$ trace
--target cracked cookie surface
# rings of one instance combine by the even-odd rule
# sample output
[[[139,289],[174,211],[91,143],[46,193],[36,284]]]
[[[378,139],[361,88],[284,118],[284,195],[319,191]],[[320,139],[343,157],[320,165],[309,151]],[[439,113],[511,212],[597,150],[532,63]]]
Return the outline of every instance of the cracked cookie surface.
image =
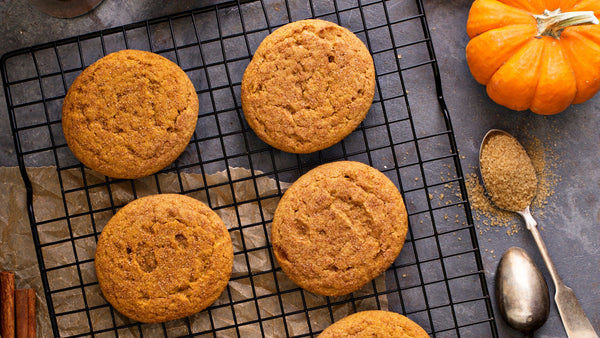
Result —
[[[123,50],[105,56],[85,69],[75,80],[69,89],[63,103],[62,114],[62,126],[67,144],[77,158],[88,167],[110,177],[119,178],[137,178],[147,176],[162,169],[171,163],[184,151],[195,129],[198,111],[198,99],[193,85],[183,70],[173,62],[159,55],[149,52],[134,50]]]
[[[352,337],[374,337],[397,338],[430,338],[425,330],[416,323],[404,316],[394,312],[378,310],[372,310],[370,311],[364,311],[355,313],[335,322],[323,331],[317,338]]]
[[[285,193],[278,205],[272,223],[271,238],[274,254],[279,264],[288,277],[301,287],[314,293],[329,296],[340,296],[356,291],[388,268],[398,255],[403,245],[408,227],[407,214],[401,194],[396,187],[385,175],[374,168],[358,162],[341,161],[322,165],[313,169],[299,178]]]
[[[96,274],[104,297],[117,310],[128,317],[141,322],[156,323],[185,317],[201,311],[212,304],[221,294],[227,285],[232,271],[233,253],[231,238],[225,225],[218,215],[202,202],[184,195],[170,194],[149,195],[132,201],[117,212],[103,229],[97,244],[95,259]]]
[[[368,50],[359,38],[347,29],[330,22],[322,20],[309,19],[293,22],[278,29],[268,36],[261,42],[244,74],[241,89],[242,107],[248,124],[262,140],[274,147],[287,152],[298,153],[309,153],[326,148],[340,141],[354,130],[364,119],[372,103],[375,86],[375,72],[372,58]]]

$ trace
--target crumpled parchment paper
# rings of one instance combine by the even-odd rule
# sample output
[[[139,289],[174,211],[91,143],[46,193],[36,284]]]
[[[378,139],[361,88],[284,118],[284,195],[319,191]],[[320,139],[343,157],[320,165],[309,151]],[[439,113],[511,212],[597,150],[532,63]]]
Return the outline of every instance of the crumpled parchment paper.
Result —
[[[232,278],[227,289],[215,303],[216,308],[211,311],[213,324],[217,329],[237,324],[240,336],[258,336],[262,330],[269,337],[284,337],[287,331],[291,335],[308,333],[308,324],[313,332],[322,330],[332,323],[331,312],[335,321],[357,311],[380,308],[387,309],[387,296],[363,297],[374,293],[372,282],[354,294],[355,302],[345,302],[350,296],[329,298],[302,291],[289,291],[298,288],[280,270],[274,274],[271,251],[265,248],[270,230],[270,222],[265,233],[262,220],[270,221],[279,200],[279,188],[283,191],[291,184],[276,181],[256,171],[254,180],[250,169],[235,168],[209,175],[181,173],[181,184],[176,174],[162,174],[135,180],[135,197],[130,181],[110,185],[110,195],[105,183],[105,177],[88,169],[75,169],[58,172],[55,167],[27,168],[33,186],[35,219],[43,224],[37,227],[41,244],[67,240],[60,244],[43,247],[42,252],[46,268],[59,267],[47,274],[51,290],[57,290],[97,282],[92,260],[95,254],[96,235],[113,215],[110,201],[118,207],[142,196],[159,193],[185,193],[210,205],[218,213],[230,230],[235,254]],[[37,297],[37,331],[39,337],[53,336],[41,281],[26,206],[26,194],[19,169],[14,167],[0,167],[0,270],[15,271],[17,288],[35,288]],[[83,296],[90,308],[101,306],[89,312],[92,330],[110,329],[116,325],[134,323],[116,312],[114,324],[104,299],[97,285],[52,294],[55,313],[84,309]],[[59,316],[57,320],[61,336],[90,333],[90,324],[84,310],[71,315]],[[209,312],[205,310],[188,318],[193,333],[211,329]],[[183,319],[166,323],[167,335],[187,334],[187,324]],[[163,335],[163,329],[160,324],[144,324],[141,332],[147,336]],[[375,286],[378,292],[385,292],[385,279],[382,275],[375,279]],[[138,327],[118,331],[120,336],[139,336]],[[87,260],[91,262],[79,265],[80,271],[62,266]],[[63,201],[58,176],[67,192]],[[238,333],[234,329],[223,331],[225,335]],[[65,208],[69,214],[70,230],[65,217]],[[305,314],[304,307],[317,308]],[[286,315],[283,321],[281,304]],[[218,306],[235,302],[233,306]]]

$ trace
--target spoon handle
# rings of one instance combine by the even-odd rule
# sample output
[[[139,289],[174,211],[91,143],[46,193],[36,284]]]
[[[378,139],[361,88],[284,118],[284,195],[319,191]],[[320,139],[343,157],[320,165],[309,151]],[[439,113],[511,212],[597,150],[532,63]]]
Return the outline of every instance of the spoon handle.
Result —
[[[523,217],[528,228],[531,232],[553,281],[556,289],[555,296],[555,302],[559,311],[565,330],[569,338],[599,338],[595,331],[589,320],[586,316],[572,289],[565,285],[559,275],[551,259],[546,246],[537,228],[537,223],[531,215],[529,208],[525,208],[527,209],[520,213]]]

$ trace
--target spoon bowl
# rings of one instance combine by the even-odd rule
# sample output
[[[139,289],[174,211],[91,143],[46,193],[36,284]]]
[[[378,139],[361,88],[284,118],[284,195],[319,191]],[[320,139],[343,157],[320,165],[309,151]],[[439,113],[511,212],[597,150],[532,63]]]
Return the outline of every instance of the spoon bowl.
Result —
[[[549,314],[550,304],[548,287],[541,273],[533,261],[523,249],[516,247],[510,247],[503,255],[497,268],[495,278],[495,294],[500,313],[506,322],[512,327],[526,334],[530,335],[545,323]]]
[[[51,16],[59,18],[74,18],[85,14],[96,8],[103,0],[30,0],[34,7],[43,12]]]
[[[479,153],[479,167],[484,186],[493,203],[501,209],[514,212],[524,211],[531,203],[535,196],[537,185],[536,173],[532,162],[524,148],[513,136],[506,132],[498,129],[490,129],[485,135],[481,143]]]

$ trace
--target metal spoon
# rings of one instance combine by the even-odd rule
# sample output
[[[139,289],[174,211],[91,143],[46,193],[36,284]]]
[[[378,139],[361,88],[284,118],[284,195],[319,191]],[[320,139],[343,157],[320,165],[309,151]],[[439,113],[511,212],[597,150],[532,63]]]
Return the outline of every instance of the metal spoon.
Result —
[[[533,261],[523,249],[516,247],[510,247],[503,255],[496,270],[495,283],[496,299],[501,315],[510,326],[524,333],[528,337],[533,337],[533,332],[544,324],[548,317],[550,307],[549,292],[545,280]]]
[[[546,246],[537,228],[537,224],[530,212],[529,205],[523,210],[516,212],[524,218],[527,228],[531,232],[555,286],[556,291],[554,298],[566,332],[569,338],[599,338],[595,331],[589,320],[586,316],[572,289],[565,285],[559,275],[558,272],[551,259]],[[481,158],[482,150],[487,141],[493,136],[499,133],[512,137],[513,136],[504,131],[496,129],[492,129],[486,133],[480,147],[479,155],[480,169],[481,167]],[[486,186],[486,177],[482,174],[482,180]]]

